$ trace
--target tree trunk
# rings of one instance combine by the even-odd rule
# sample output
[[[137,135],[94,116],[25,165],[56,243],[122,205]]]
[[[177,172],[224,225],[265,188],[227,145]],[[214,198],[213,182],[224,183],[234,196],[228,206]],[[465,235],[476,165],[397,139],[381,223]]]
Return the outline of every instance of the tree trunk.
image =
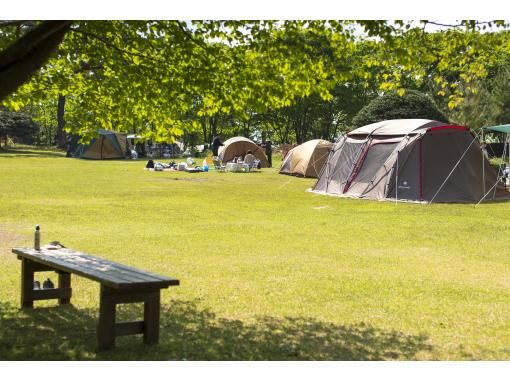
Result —
[[[208,141],[207,128],[207,124],[206,119],[207,118],[204,117],[200,118],[201,128],[202,126],[203,139],[203,143],[205,147],[206,143],[208,146],[210,143],[209,139]]]
[[[213,138],[216,136],[217,136],[217,128],[218,118],[219,117],[215,116],[211,118],[211,134]]]
[[[243,122],[243,136],[247,138],[249,138],[250,126],[250,121],[248,120]]]
[[[59,20],[55,21],[48,20],[42,22],[32,30],[28,32],[2,51],[0,53],[0,95],[0,100],[3,100],[25,82],[29,80],[32,75],[44,65],[49,58],[55,51],[69,29],[72,21]]]
[[[57,132],[56,136],[57,144],[59,148],[66,148],[66,133],[64,129],[65,125],[65,121],[64,117],[65,111],[65,103],[66,99],[65,96],[59,94],[57,108]]]

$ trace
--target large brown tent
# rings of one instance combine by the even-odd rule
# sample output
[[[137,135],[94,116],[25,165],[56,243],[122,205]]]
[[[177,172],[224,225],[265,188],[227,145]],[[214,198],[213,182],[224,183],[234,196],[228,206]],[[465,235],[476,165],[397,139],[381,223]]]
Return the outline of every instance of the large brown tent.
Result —
[[[322,168],[328,157],[329,151],[333,145],[331,142],[320,139],[315,139],[304,143],[290,150],[283,160],[279,173],[307,177],[318,177]]]
[[[265,154],[262,148],[258,146],[251,140],[244,137],[239,136],[228,139],[224,142],[224,146],[220,146],[218,153],[219,160],[224,164],[231,161],[238,156],[243,156],[243,158],[250,149],[257,159],[260,160],[261,167],[269,167],[269,164]]]
[[[510,194],[499,180],[496,172],[484,155],[477,141],[467,128],[424,119],[402,119],[379,122],[359,128],[340,138],[333,147],[320,177],[312,190],[319,193],[360,198],[403,200],[429,203],[434,202],[478,202],[483,199],[508,199]]]

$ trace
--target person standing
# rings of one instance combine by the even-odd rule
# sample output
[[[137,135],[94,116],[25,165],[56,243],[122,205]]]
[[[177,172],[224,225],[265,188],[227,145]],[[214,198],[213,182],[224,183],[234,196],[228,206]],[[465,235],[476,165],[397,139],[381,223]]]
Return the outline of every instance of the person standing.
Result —
[[[249,164],[253,163],[256,159],[256,158],[253,154],[251,150],[248,150],[244,158],[244,163]]]
[[[219,136],[215,136],[213,139],[212,144],[212,150],[213,156],[218,156],[218,150],[220,146],[224,146],[224,145],[221,141],[220,137]]]
[[[269,167],[272,167],[272,142],[269,140],[267,140],[265,144],[265,151],[267,159],[268,159]]]

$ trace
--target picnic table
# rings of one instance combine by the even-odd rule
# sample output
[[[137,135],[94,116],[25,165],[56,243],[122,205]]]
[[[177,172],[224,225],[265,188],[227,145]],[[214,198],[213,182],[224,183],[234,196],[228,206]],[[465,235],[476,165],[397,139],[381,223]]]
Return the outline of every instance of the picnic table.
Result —
[[[249,172],[253,170],[257,169],[260,160],[256,160],[250,163],[242,162],[228,162],[225,167],[225,171],[228,172]]]
[[[225,171],[228,172],[242,172],[249,171],[249,166],[248,164],[240,163],[229,162],[226,164]]]
[[[21,308],[33,308],[35,300],[58,299],[60,305],[69,304],[72,295],[71,280],[71,273],[100,283],[100,299],[99,318],[97,328],[97,341],[99,350],[114,348],[116,336],[143,334],[143,341],[147,344],[154,344],[159,342],[160,290],[172,286],[179,285],[179,280],[155,274],[66,248],[44,249],[37,250],[33,248],[13,248],[12,252],[21,260]],[[144,317],[142,321],[116,323],[116,305],[126,303],[138,303],[144,302]],[[34,289],[34,272],[55,271],[58,275],[57,289]]]

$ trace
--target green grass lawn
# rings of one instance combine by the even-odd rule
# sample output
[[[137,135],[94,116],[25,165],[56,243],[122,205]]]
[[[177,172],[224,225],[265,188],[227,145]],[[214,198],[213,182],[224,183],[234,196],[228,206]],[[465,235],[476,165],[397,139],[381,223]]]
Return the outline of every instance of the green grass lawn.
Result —
[[[215,173],[150,172],[143,170],[145,161],[92,161],[64,158],[60,152],[25,150],[0,154],[0,359],[14,360],[93,359],[106,360],[343,360],[436,359],[447,360],[510,359],[510,202],[474,205],[404,204],[336,198],[305,192],[315,181],[279,175],[276,169],[265,169],[257,173]],[[161,335],[158,346],[144,346],[139,336],[117,338],[116,350],[96,353],[95,327],[97,322],[99,286],[94,282],[73,276],[73,307],[57,307],[54,301],[39,302],[33,311],[19,311],[20,263],[10,251],[13,246],[32,246],[34,225],[41,224],[43,244],[55,239],[74,249],[180,279],[182,285],[162,291]],[[138,305],[120,307],[119,318],[129,320],[142,311]]]

